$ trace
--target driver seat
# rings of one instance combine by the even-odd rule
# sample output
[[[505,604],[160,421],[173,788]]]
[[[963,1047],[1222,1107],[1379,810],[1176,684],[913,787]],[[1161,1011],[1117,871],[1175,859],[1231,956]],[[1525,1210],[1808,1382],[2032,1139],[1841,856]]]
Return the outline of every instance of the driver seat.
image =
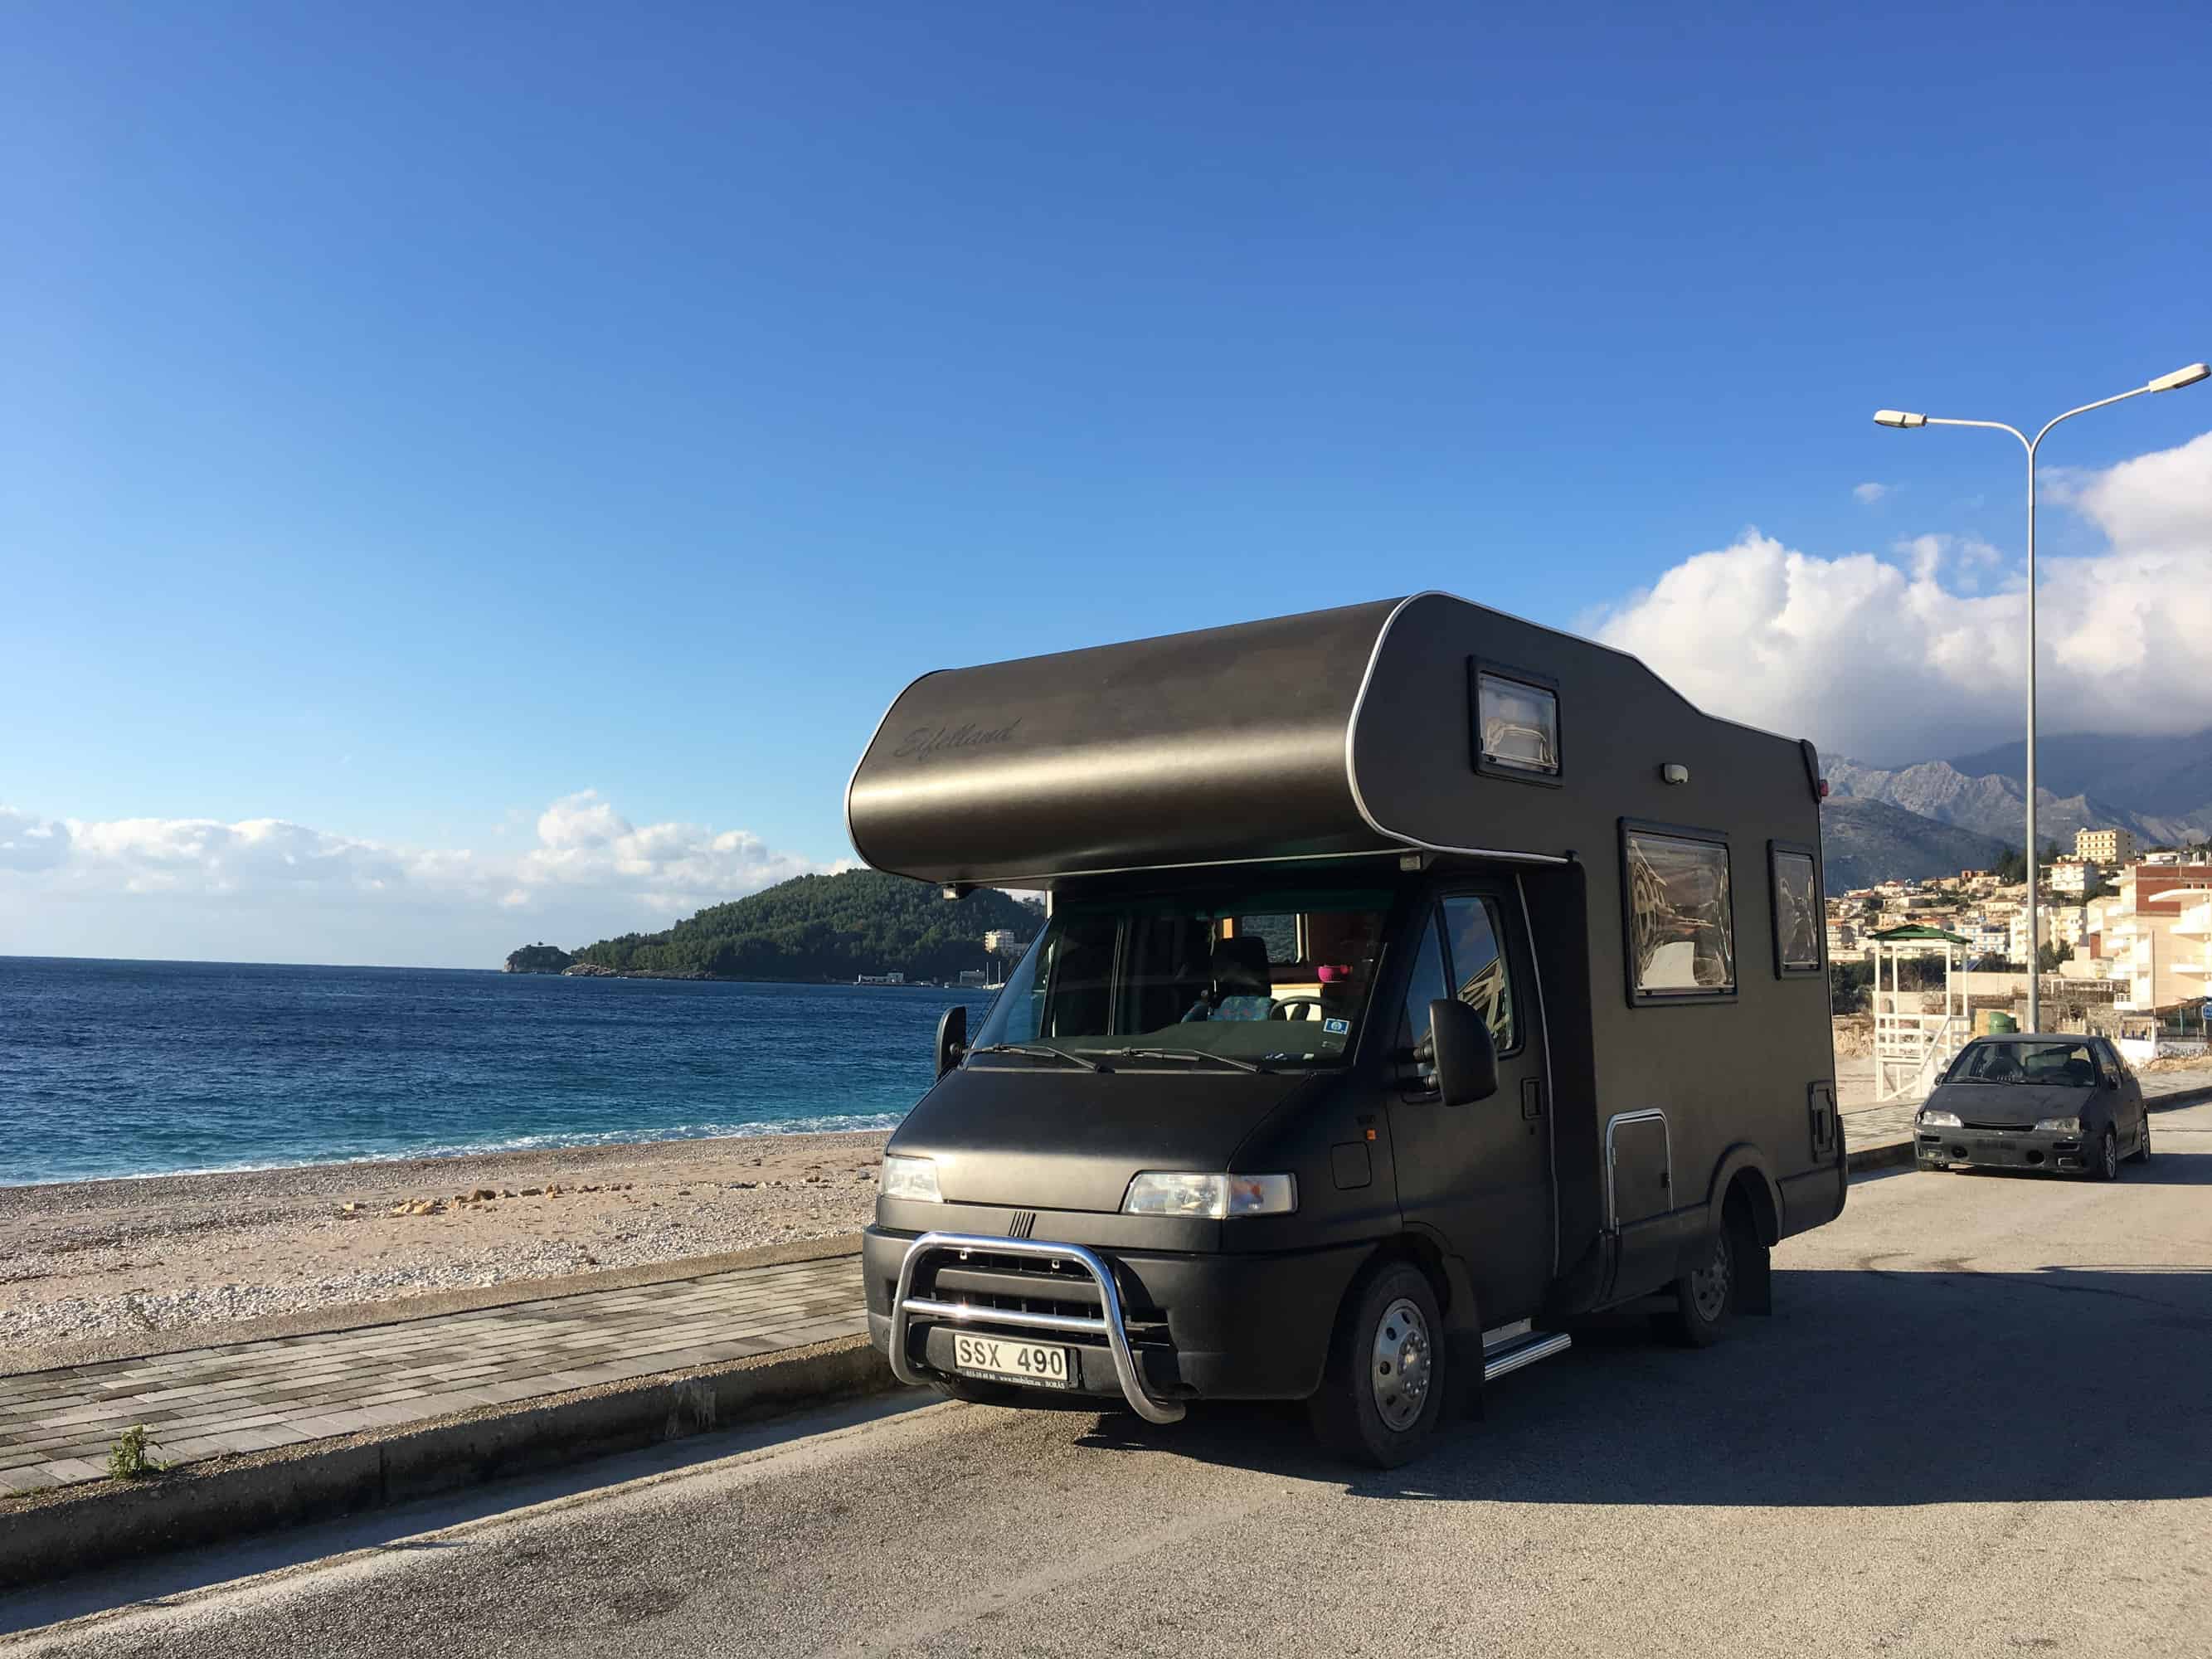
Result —
[[[1239,936],[1219,939],[1213,947],[1210,963],[1212,1012],[1209,1018],[1218,1020],[1253,1020],[1267,1018],[1273,1006],[1272,985],[1266,939],[1256,936]]]

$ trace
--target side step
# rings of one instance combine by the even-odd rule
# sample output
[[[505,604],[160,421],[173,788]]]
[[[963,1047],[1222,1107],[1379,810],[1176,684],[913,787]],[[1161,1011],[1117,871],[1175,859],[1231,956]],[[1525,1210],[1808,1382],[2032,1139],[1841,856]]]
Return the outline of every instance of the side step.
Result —
[[[1486,1382],[1570,1348],[1572,1337],[1565,1332],[1534,1332],[1526,1320],[1485,1334],[1484,1379]]]

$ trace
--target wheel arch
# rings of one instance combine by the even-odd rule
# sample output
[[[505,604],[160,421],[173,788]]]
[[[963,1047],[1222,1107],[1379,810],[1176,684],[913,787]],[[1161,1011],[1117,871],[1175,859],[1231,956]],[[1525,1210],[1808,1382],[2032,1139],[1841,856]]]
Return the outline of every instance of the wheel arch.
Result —
[[[1710,1228],[1718,1230],[1723,1224],[1726,1207],[1730,1199],[1740,1193],[1748,1206],[1759,1243],[1771,1248],[1780,1241],[1783,1201],[1772,1172],[1761,1150],[1749,1143],[1738,1143],[1723,1155],[1710,1184],[1707,1202]]]

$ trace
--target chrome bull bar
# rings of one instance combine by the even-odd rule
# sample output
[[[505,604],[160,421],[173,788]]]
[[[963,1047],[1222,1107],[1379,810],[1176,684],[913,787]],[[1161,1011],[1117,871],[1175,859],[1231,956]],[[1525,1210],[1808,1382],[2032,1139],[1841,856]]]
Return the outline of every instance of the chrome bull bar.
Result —
[[[921,1386],[928,1380],[908,1359],[908,1324],[913,1316],[957,1324],[985,1323],[1105,1339],[1121,1391],[1129,1407],[1149,1423],[1167,1424],[1182,1419],[1186,1410],[1180,1402],[1156,1400],[1146,1391],[1125,1323],[1122,1306],[1112,1267],[1093,1250],[1079,1245],[999,1237],[931,1232],[916,1238],[904,1255],[893,1304],[889,1360],[896,1376],[909,1386]],[[1100,1292],[1102,1317],[998,1310],[913,1295],[918,1265],[937,1253],[970,1251],[1076,1262],[1086,1271]]]

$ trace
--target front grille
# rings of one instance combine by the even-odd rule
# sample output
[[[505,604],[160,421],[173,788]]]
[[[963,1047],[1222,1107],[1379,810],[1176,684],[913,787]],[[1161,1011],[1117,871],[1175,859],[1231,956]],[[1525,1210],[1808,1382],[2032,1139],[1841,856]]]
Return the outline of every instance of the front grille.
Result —
[[[974,1309],[1098,1317],[1103,1302],[1091,1276],[1078,1264],[976,1251],[935,1261],[918,1279],[915,1294],[966,1304]],[[1122,1299],[1125,1326],[1133,1341],[1167,1340],[1166,1315],[1149,1303],[1126,1274],[1116,1273],[1115,1282]]]
[[[1967,1121],[1963,1127],[1982,1133],[2028,1133],[2030,1126],[2015,1123],[1994,1124],[1977,1122]]]

